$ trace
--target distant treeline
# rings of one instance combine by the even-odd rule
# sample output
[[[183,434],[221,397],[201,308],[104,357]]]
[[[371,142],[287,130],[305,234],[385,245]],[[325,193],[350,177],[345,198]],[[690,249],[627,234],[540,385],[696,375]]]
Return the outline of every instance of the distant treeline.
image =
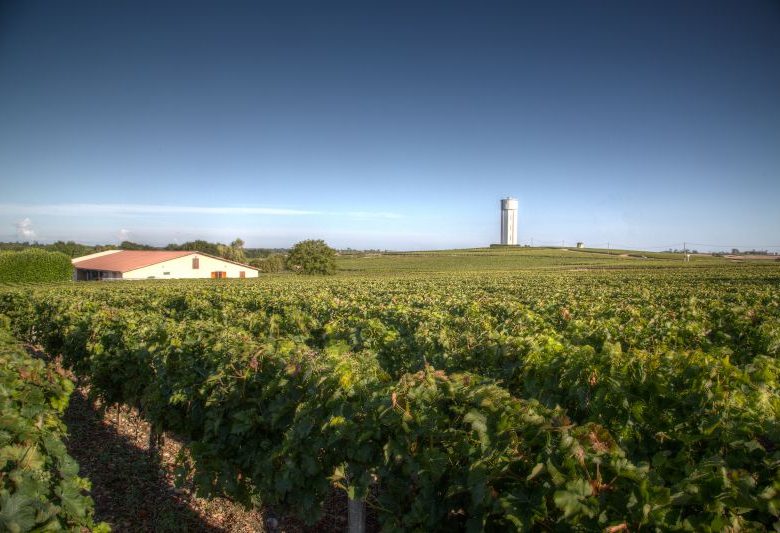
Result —
[[[51,244],[43,244],[35,242],[0,242],[0,251],[21,251],[33,248],[54,252],[60,252],[72,258],[110,249],[114,249],[117,247],[112,245],[98,245],[94,246],[81,244],[71,241],[65,242],[61,240]]]
[[[172,243],[165,246],[155,246],[128,241],[124,241],[117,246],[113,244],[97,245],[89,245],[77,243],[73,241],[59,241],[49,244],[34,242],[0,242],[0,251],[20,251],[34,248],[64,253],[72,258],[112,249],[133,250],[187,250],[198,251],[212,255],[232,259],[237,255],[245,260],[256,258],[265,258],[274,254],[285,254],[288,249],[280,248],[244,248],[242,239],[237,239],[229,245],[201,240],[191,241],[179,244]]]
[[[124,241],[119,244],[91,245],[81,244],[74,241],[59,241],[49,244],[45,244],[34,242],[0,242],[0,251],[19,251],[34,248],[64,253],[72,258],[112,249],[135,250],[189,250],[201,252],[230,259],[235,255],[238,248],[242,249],[244,261],[255,259],[264,259],[274,255],[286,255],[290,250],[286,248],[244,248],[242,239],[237,239],[229,245],[201,240],[190,241],[180,244],[173,243],[160,247],[128,241]],[[361,250],[346,248],[337,251],[342,255],[355,255],[384,253],[388,250],[373,249]]]

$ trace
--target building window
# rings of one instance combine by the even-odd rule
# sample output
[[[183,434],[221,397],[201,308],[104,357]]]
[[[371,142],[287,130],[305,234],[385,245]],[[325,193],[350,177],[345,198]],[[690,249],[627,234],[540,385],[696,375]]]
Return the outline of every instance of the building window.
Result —
[[[170,275],[170,272],[163,272],[163,275]]]
[[[241,278],[245,278],[246,277],[245,275],[245,271],[240,271],[239,273],[239,277]]]
[[[226,278],[226,272],[222,271],[213,271],[215,272],[211,272],[211,278],[219,279],[224,278]]]
[[[199,259],[198,257],[194,257],[193,259],[192,257],[192,269],[199,269]]]

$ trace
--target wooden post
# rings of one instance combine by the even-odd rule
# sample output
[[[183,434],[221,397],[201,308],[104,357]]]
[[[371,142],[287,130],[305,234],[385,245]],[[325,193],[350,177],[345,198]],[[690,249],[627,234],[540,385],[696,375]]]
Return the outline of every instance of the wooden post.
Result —
[[[366,529],[366,506],[365,501],[349,499],[348,502],[348,533],[365,533]]]
[[[162,456],[162,448],[164,444],[164,434],[156,429],[152,424],[150,424],[149,437],[149,446],[148,450],[149,456],[154,458],[159,461]]]
[[[148,453],[150,457],[155,457],[157,452],[158,439],[155,431],[151,425],[149,429],[148,442]]]

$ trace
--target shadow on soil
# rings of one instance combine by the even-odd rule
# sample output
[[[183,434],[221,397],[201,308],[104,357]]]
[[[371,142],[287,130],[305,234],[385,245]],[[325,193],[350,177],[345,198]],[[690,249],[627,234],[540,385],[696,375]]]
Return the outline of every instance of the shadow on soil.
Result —
[[[104,415],[87,400],[82,391],[76,390],[72,395],[64,418],[69,434],[67,444],[68,452],[79,462],[81,475],[91,479],[96,521],[108,522],[114,531],[162,532],[189,531],[216,533],[226,532],[232,530],[209,524],[187,505],[187,497],[177,493],[167,482],[165,473],[150,457],[146,451],[138,446],[131,436],[120,434],[115,426],[104,423]],[[263,529],[261,524],[257,524],[257,530]]]
[[[68,452],[80,464],[80,475],[89,479],[92,485],[91,495],[95,503],[95,520],[109,523],[114,531],[126,532],[291,533],[340,533],[347,530],[347,500],[344,491],[333,491],[325,503],[322,517],[314,526],[307,526],[290,516],[278,516],[270,509],[248,510],[224,498],[198,498],[183,490],[177,490],[172,482],[175,457],[181,446],[174,438],[166,438],[161,449],[161,461],[152,458],[148,452],[149,425],[132,410],[111,408],[104,412],[87,399],[85,389],[77,388],[73,393],[63,419],[67,426],[69,437],[66,441]],[[379,529],[374,511],[368,510],[366,533],[376,533]]]
[[[176,489],[173,482],[174,459],[181,448],[181,443],[174,438],[163,439],[159,458],[152,458],[148,452],[149,426],[133,408],[101,410],[87,398],[87,388],[77,387],[71,395],[63,420],[69,431],[65,442],[68,452],[80,465],[80,475],[90,480],[92,487],[90,494],[95,504],[95,522],[107,522],[116,532],[291,533],[342,533],[348,530],[346,493],[333,490],[325,502],[320,520],[311,527],[290,516],[279,516],[271,509],[247,509],[224,498],[197,498],[185,490]],[[366,533],[376,533],[380,530],[375,512],[368,508],[365,527]],[[46,360],[50,359],[39,347],[28,345],[27,349],[32,356]]]

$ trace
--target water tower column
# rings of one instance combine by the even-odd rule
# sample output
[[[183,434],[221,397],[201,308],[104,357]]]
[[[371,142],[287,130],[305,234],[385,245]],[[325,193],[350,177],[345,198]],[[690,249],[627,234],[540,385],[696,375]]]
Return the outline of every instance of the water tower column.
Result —
[[[518,203],[516,199],[512,198],[506,198],[501,200],[501,238],[500,243],[503,245],[517,245],[518,241],[517,236],[517,215]]]

